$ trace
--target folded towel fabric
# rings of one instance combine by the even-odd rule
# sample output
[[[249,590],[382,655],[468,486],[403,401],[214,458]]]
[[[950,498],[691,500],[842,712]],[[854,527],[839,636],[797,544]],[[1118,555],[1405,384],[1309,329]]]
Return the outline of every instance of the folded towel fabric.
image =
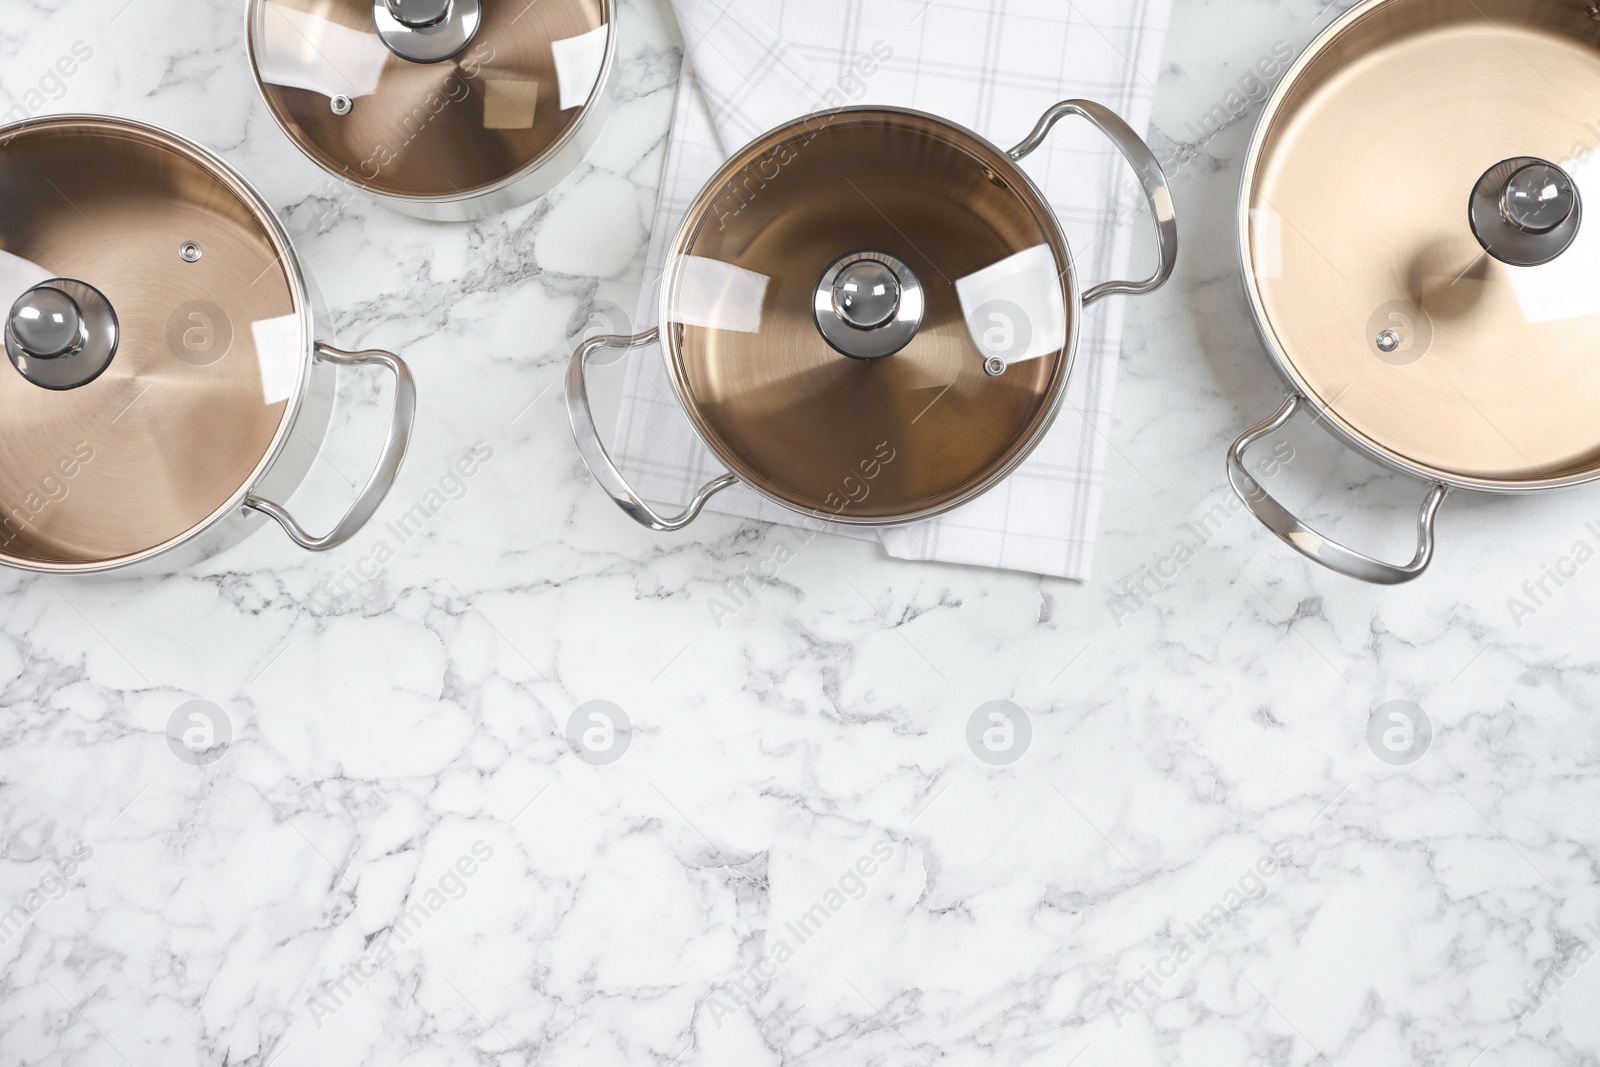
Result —
[[[1089,97],[1115,110],[1138,131],[1147,128],[1170,11],[1169,0],[895,0],[672,0],[685,41],[685,60],[641,298],[640,329],[655,324],[665,250],[702,185],[745,143],[777,125],[811,112],[853,104],[897,105],[931,112],[972,129],[1005,148],[1022,140],[1049,106],[1066,98]],[[1109,443],[1110,412],[1124,301],[1116,297],[1094,307],[1083,320],[1076,366],[1058,421],[1027,462],[989,494],[938,519],[879,531],[835,527],[841,533],[881,540],[891,556],[946,561],[1081,579],[1088,578]],[[1063,123],[1023,165],[1044,191],[1066,232],[1082,287],[1129,275],[1133,243],[1151,241],[1142,195],[1117,151],[1087,124]],[[682,505],[722,470],[682,413],[656,348],[634,354],[628,369],[613,451],[622,469],[645,498]],[[816,525],[740,486],[712,499],[713,510],[770,521]]]

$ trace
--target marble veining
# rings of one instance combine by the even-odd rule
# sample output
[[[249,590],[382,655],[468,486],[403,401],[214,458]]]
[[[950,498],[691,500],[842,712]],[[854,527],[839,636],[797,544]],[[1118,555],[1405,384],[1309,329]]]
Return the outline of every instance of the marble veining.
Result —
[[[240,4],[157,0],[12,0],[0,29],[0,112],[109,111],[170,126],[224,154],[277,208],[330,309],[334,344],[393,347],[413,363],[424,405],[402,481],[371,527],[340,552],[311,558],[268,528],[229,553],[183,572],[79,581],[0,573],[0,1064],[886,1064],[1423,1063],[1454,1067],[1600,1063],[1600,895],[1597,878],[1596,569],[1538,584],[1600,518],[1593,490],[1520,499],[1452,498],[1440,521],[1438,563],[1416,585],[1381,591],[1315,571],[1226,503],[1223,450],[1282,400],[1240,298],[1232,220],[1241,159],[1266,88],[1344,0],[1178,0],[1151,136],[1172,170],[1185,250],[1177,278],[1160,296],[1129,304],[1095,579],[1084,584],[885,559],[877,546],[708,515],[683,535],[653,536],[626,521],[581,469],[560,400],[567,353],[592,314],[635,305],[681,49],[661,0],[625,0],[616,114],[580,171],[538,204],[455,227],[409,221],[344,192],[291,148],[250,85]],[[1300,426],[1282,437],[1281,491],[1308,516],[1372,551],[1404,555],[1421,491]],[[324,458],[294,502],[312,526],[334,519],[373,460],[389,400],[381,375],[345,374]],[[220,711],[227,738],[187,749],[169,739],[175,714],[195,700]],[[1381,740],[1422,711],[1432,731],[1423,756],[1406,764]]]

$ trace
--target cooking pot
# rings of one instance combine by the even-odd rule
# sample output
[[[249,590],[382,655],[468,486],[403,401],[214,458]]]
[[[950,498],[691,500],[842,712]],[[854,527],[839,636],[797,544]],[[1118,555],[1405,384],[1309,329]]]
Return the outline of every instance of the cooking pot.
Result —
[[[662,284],[658,329],[632,337],[595,337],[579,347],[568,368],[566,402],[580,453],[594,477],[624,511],[652,531],[676,530],[691,522],[714,494],[739,482],[796,512],[842,524],[884,526],[930,518],[980,496],[1021,464],[1049,429],[1065,397],[1084,309],[1109,295],[1150,293],[1169,279],[1177,256],[1177,231],[1169,189],[1156,156],[1121,118],[1097,103],[1069,100],[1050,109],[1023,143],[1006,152],[971,131],[929,114],[886,107],[855,107],[811,115],[775,129],[736,153],[703,188],[672,243]],[[1158,226],[1159,266],[1147,280],[1106,282],[1082,293],[1067,242],[1044,196],[1019,165],[1067,115],[1085,118],[1109,138],[1133,166]],[[598,435],[587,396],[584,368],[603,349],[640,349],[658,340],[679,401],[701,437],[727,468],[675,516],[660,515],[629,486]]]
[[[319,342],[314,299],[287,236],[270,209],[241,177],[213,155],[172,133],[147,125],[93,115],[36,118],[0,129],[0,302],[7,358],[0,375],[0,564],[37,572],[84,575],[162,559],[164,564],[197,558],[233,544],[269,516],[302,548],[319,552],[347,541],[372,516],[395,480],[405,452],[416,404],[411,376],[401,360],[385,351],[345,352]],[[279,503],[300,485],[329,426],[335,366],[386,368],[397,377],[395,412],[379,465],[349,513],[325,536],[309,534]]]
[[[401,213],[434,220],[461,221],[519,206],[550,190],[577,165],[599,134],[610,100],[610,77],[615,48],[613,0],[264,0],[248,0],[247,41],[256,83],[276,121],[299,149],[332,176]]]
[[[1230,484],[1260,520],[1291,547],[1334,571],[1369,582],[1394,585],[1419,577],[1433,559],[1435,515],[1451,490],[1519,494],[1576,486],[1600,478],[1600,284],[1600,229],[1584,217],[1584,194],[1600,192],[1595,116],[1600,97],[1600,31],[1592,6],[1576,0],[1482,0],[1458,5],[1429,0],[1366,0],[1332,23],[1297,61],[1265,107],[1246,158],[1238,213],[1245,290],[1264,346],[1290,391],[1280,410],[1237,440],[1227,457]],[[1376,462],[1427,483],[1414,557],[1405,564],[1388,563],[1347,548],[1312,529],[1270,496],[1244,466],[1244,451],[1303,411],[1337,438]]]

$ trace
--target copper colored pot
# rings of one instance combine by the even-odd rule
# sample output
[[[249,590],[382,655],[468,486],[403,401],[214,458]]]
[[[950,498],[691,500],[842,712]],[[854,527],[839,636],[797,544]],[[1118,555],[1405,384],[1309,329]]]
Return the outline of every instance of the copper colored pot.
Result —
[[[1008,152],[961,127],[926,113],[866,106],[812,115],[773,130],[737,153],[705,186],[670,247],[657,331],[630,338],[598,337],[579,348],[568,369],[568,409],[579,448],[592,474],[627,514],[653,530],[674,530],[692,521],[712,494],[739,482],[801,514],[846,524],[883,527],[945,513],[991,489],[1023,461],[1048,431],[1066,395],[1083,310],[1108,295],[1149,293],[1165,283],[1176,262],[1177,232],[1167,182],[1153,153],[1121,119],[1096,103],[1072,100],[1053,107],[1024,142]],[[1066,239],[1042,193],[1019,165],[1069,114],[1085,118],[1107,135],[1133,164],[1158,226],[1160,267],[1141,282],[1108,282],[1082,293]],[[632,490],[605,450],[588,405],[584,365],[605,348],[643,348],[659,339],[677,397],[700,435],[730,472],[707,484],[679,516],[662,516]]]
[[[1236,442],[1227,464],[1234,489],[1264,524],[1294,549],[1332,570],[1369,582],[1392,585],[1418,578],[1433,559],[1435,516],[1449,491],[1525,494],[1581,485],[1600,476],[1600,322],[1600,228],[1584,214],[1586,194],[1600,194],[1595,117],[1600,99],[1600,29],[1583,4],[1550,0],[1480,0],[1462,5],[1429,0],[1366,0],[1335,21],[1299,58],[1266,107],[1248,153],[1238,211],[1245,290],[1266,350],[1290,391],[1282,409]],[[1338,544],[1301,521],[1268,494],[1244,466],[1245,450],[1304,410],[1337,438],[1381,464],[1427,483],[1414,557],[1405,564],[1387,563]]]
[[[255,80],[275,120],[300,150],[330,175],[397,211],[428,219],[462,222],[521,205],[550,190],[578,164],[597,137],[609,109],[611,70],[616,49],[613,0],[272,0],[248,0],[247,41]]]
[[[211,153],[158,128],[106,117],[62,116],[34,119],[0,129],[0,278],[6,354],[0,375],[0,564],[38,572],[84,574],[161,560],[169,566],[217,551],[242,538],[269,516],[306,550],[324,550],[350,539],[374,513],[397,476],[411,428],[416,400],[409,372],[397,357],[383,352],[345,353],[319,342],[314,296],[275,214],[239,175]],[[328,427],[335,365],[384,367],[397,377],[395,416],[378,467],[348,515],[326,536],[310,535],[280,504],[304,478]]]

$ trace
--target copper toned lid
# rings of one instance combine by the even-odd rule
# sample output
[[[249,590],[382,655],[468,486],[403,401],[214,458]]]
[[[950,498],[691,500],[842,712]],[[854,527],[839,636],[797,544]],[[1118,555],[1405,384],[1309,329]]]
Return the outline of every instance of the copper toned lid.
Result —
[[[157,550],[209,521],[250,485],[273,453],[302,385],[310,326],[292,253],[241,179],[196,148],[159,130],[104,118],[65,117],[32,120],[0,132],[0,305],[8,357],[0,369],[0,560],[37,564],[105,563]]]
[[[1294,72],[1263,126],[1246,173],[1246,262],[1253,297],[1288,373],[1343,427],[1371,449],[1420,474],[1487,488],[1528,489],[1586,479],[1600,466],[1600,157],[1595,102],[1600,100],[1600,33],[1582,5],[1496,0],[1450,6],[1430,0],[1362,4]]]
[[[251,0],[248,20],[251,61],[271,111],[299,148],[322,167],[375,194],[414,199],[456,199],[505,184],[531,169],[564,140],[596,92],[610,46],[610,0],[539,0],[535,3],[488,0]]]
[[[664,284],[663,332],[671,372],[689,415],[720,458],[750,486],[792,507],[838,521],[883,522],[932,515],[980,494],[1020,462],[1051,422],[1070,367],[1078,297],[1067,248],[1043,197],[1004,153],[972,134],[931,116],[888,109],[855,109],[800,121],[766,135],[739,153],[706,187],[674,247]]]

